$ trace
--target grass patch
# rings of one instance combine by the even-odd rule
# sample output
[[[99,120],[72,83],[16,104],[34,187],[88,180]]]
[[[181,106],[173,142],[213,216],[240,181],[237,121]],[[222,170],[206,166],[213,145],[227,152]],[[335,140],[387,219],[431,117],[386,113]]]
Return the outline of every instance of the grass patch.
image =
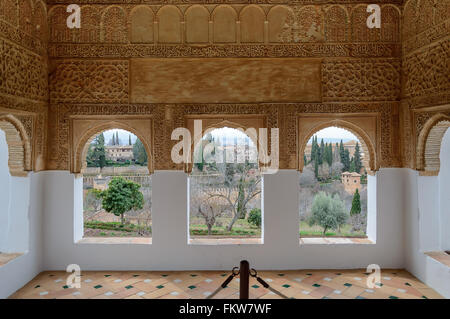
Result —
[[[261,229],[252,225],[248,223],[246,219],[238,219],[233,226],[232,231],[227,231],[227,227],[232,218],[225,217],[218,218],[215,226],[213,226],[212,231],[210,236],[225,236],[248,237],[257,237],[261,236]],[[208,236],[208,231],[207,227],[204,222],[201,218],[191,217],[189,230],[191,236]]]
[[[341,232],[337,232],[336,230],[331,230],[327,231],[325,237],[363,237],[367,237],[363,231],[357,232],[351,232],[352,225],[346,224],[341,227]],[[303,221],[300,224],[300,237],[323,237],[323,231],[322,227],[315,225],[310,227],[307,222]]]
[[[129,232],[146,231],[151,233],[151,226],[146,226],[131,224],[122,224],[119,222],[110,222],[92,221],[88,221],[84,223],[84,227],[94,229],[109,230],[123,232]],[[105,236],[103,232],[99,234],[102,236]],[[111,231],[111,235],[114,234]]]

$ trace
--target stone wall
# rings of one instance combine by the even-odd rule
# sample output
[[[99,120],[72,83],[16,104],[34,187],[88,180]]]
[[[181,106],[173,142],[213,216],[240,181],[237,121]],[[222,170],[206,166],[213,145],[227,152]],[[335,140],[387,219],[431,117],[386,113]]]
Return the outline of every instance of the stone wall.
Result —
[[[436,125],[450,116],[450,40],[448,36],[450,32],[450,0],[409,0],[404,3],[403,16],[402,39],[402,89],[401,114],[403,153],[403,162],[405,167],[414,168],[421,171],[425,174],[437,174],[439,170],[439,165],[430,164],[439,160],[439,152],[442,134],[438,135],[438,141],[433,137],[435,147],[431,153],[428,145],[428,156],[430,163],[427,168],[425,161],[426,144],[430,130]]]
[[[171,148],[177,142],[170,139],[171,130],[186,124],[187,119],[208,115],[220,118],[262,118],[267,128],[280,128],[280,169],[301,169],[301,160],[298,155],[304,128],[299,126],[299,118],[306,115],[340,118],[346,129],[359,132],[369,129],[363,120],[356,123],[356,130],[344,124],[350,115],[375,117],[376,125],[373,141],[376,160],[375,170],[381,167],[408,167],[425,171],[424,154],[428,131],[443,118],[449,117],[449,59],[450,0],[373,0],[381,6],[382,29],[367,29],[367,3],[361,0],[343,1],[289,0],[275,4],[264,0],[254,4],[217,0],[193,3],[189,1],[105,0],[48,0],[46,5],[40,0],[5,0],[0,11],[0,50],[3,58],[0,70],[0,113],[13,114],[23,125],[31,144],[31,169],[37,170],[48,169],[70,170],[76,152],[71,135],[84,136],[85,132],[74,132],[70,122],[75,118],[88,120],[97,119],[107,120],[122,117],[127,124],[129,117],[150,119],[152,128],[151,145],[145,145],[153,150],[151,168],[156,169],[183,169],[169,159]],[[66,6],[77,2],[81,7],[82,29],[68,29]],[[295,74],[296,81],[284,81],[283,73]],[[312,59],[318,63],[318,69],[310,68]],[[430,123],[438,114],[440,119]],[[219,68],[227,60],[227,67]],[[146,73],[139,71],[143,65]]]
[[[157,170],[184,168],[173,163],[170,157],[172,147],[178,141],[171,141],[170,136],[174,128],[185,126],[187,119],[208,115],[233,122],[233,118],[263,118],[266,128],[280,128],[280,169],[301,169],[298,156],[299,116],[307,114],[339,117],[346,128],[355,131],[345,125],[347,116],[363,115],[375,118],[374,146],[377,159],[375,168],[401,166],[401,157],[398,139],[398,116],[401,93],[401,51],[400,32],[402,1],[373,1],[380,4],[383,16],[381,29],[367,29],[367,5],[362,1],[297,1],[287,1],[277,5],[262,1],[259,5],[216,1],[194,4],[183,1],[101,1],[69,1],[81,4],[82,29],[70,31],[65,25],[67,14],[64,9],[69,0],[48,1],[50,30],[49,55],[51,61],[48,169],[69,170],[74,151],[69,138],[74,133],[70,125],[72,118],[88,120],[93,117],[150,116],[153,123],[153,167]],[[285,72],[303,75],[295,83],[283,80]],[[304,90],[315,95],[302,93],[298,83],[309,84],[313,89]],[[361,119],[357,124],[358,131],[366,129],[366,123]],[[215,76],[216,72],[223,72],[226,86]],[[318,69],[307,67],[313,58],[318,61]],[[261,95],[252,83],[261,84],[265,89]],[[222,69],[218,59],[226,59],[228,65]],[[226,89],[219,92],[213,90],[221,84]],[[146,68],[146,73],[142,74],[140,65]]]
[[[45,3],[40,0],[2,0],[0,11],[0,120],[12,124],[17,134],[12,134],[21,138],[22,150],[17,150],[17,142],[7,138],[8,144],[12,143],[12,150],[16,149],[13,153],[19,152],[23,153],[22,159],[11,159],[15,155],[10,152],[10,166],[11,173],[15,175],[32,170],[38,171],[45,169],[47,146],[46,136],[47,126],[48,91],[47,46],[48,39],[47,8]],[[7,127],[6,123],[1,127]],[[31,142],[31,146],[26,145]]]

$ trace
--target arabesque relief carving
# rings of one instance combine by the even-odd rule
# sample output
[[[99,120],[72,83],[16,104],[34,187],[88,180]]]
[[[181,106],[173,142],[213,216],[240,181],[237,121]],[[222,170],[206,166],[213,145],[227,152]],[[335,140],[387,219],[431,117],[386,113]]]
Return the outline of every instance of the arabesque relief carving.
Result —
[[[298,5],[272,4],[193,4],[173,4],[159,5],[153,4],[125,5],[118,4],[110,5],[89,4],[80,6],[84,26],[80,29],[68,29],[66,25],[67,14],[64,5],[49,6],[50,43],[112,43],[116,45],[133,44],[179,44],[194,45],[217,44],[239,44],[243,45],[269,43],[328,42],[332,43],[363,42],[371,42],[394,43],[399,41],[401,13],[399,7],[389,4],[382,4],[382,29],[369,29],[366,24],[367,18],[366,4],[328,6],[323,4]]]
[[[3,0],[0,9],[0,116],[3,120],[2,129],[6,132],[10,157],[9,164],[11,174],[17,176],[25,176],[28,171],[33,170],[38,171],[45,170],[47,149],[47,117],[48,89],[47,46],[48,37],[47,6],[43,0]]]
[[[416,169],[417,141],[426,121],[437,114],[448,114],[450,95],[448,64],[449,59],[450,0],[375,0],[370,2],[381,5],[382,29],[367,29],[367,0],[292,0],[280,1],[262,0],[255,3],[226,0],[197,1],[183,0],[48,0],[47,5],[41,0],[3,0],[0,10],[0,108],[4,114],[14,114],[29,137],[32,157],[31,168],[36,170],[53,169],[77,171],[71,164],[76,151],[70,127],[75,117],[91,118],[93,127],[110,117],[151,118],[153,134],[148,146],[153,148],[153,169],[184,169],[170,160],[171,147],[176,143],[169,138],[173,129],[185,125],[185,119],[213,115],[265,119],[267,128],[280,128],[280,168],[301,169],[298,135],[304,133],[297,118],[319,114],[323,117],[341,119],[347,115],[372,118],[376,123],[376,137],[371,136],[372,125],[361,124],[361,128],[372,140],[365,146],[371,154],[371,168],[408,166]],[[321,61],[318,79],[314,80],[316,92],[313,99],[307,98],[308,94],[292,94],[280,83],[275,90],[251,94],[250,83],[261,84],[273,77],[274,65],[282,65],[285,58],[301,60],[315,58]],[[258,69],[230,80],[225,75],[223,83],[240,86],[231,95],[221,96],[228,90],[208,94],[204,82],[211,78],[208,72],[221,73],[210,66],[211,58],[236,60],[245,71],[252,59],[259,62]],[[74,2],[81,5],[82,29],[68,29],[66,6]],[[133,69],[133,62],[153,59],[166,61],[174,66],[155,71],[154,65],[138,76],[139,67]],[[190,79],[174,86],[180,93],[169,98],[166,94],[168,87],[164,79],[172,79],[178,73],[180,79]],[[287,66],[280,74],[303,85],[301,76],[286,76],[292,73],[301,73],[297,66]],[[187,61],[201,60],[203,74],[187,68]],[[226,67],[221,72],[228,74],[233,68]]]
[[[402,39],[403,54],[402,63],[402,76],[403,80],[400,122],[401,126],[403,166],[420,170],[423,175],[436,175],[439,171],[438,161],[440,142],[439,134],[434,136],[432,146],[427,149],[424,137],[428,136],[429,131],[433,130],[432,126],[439,124],[432,121],[425,124],[434,117],[450,114],[450,73],[448,68],[450,61],[450,43],[448,37],[450,30],[450,0],[407,0],[404,5],[403,14]],[[432,158],[429,164],[425,164],[425,157]]]

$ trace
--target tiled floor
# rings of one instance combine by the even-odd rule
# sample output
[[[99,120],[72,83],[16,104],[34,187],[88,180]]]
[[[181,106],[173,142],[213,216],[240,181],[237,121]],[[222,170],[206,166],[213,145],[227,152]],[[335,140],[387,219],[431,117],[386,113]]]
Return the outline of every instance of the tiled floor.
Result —
[[[188,298],[203,299],[216,289],[229,275],[229,271],[149,272],[138,271],[134,272],[83,272],[81,278],[81,289],[69,288],[65,285],[69,274],[64,272],[42,272],[24,287],[10,297],[16,299],[24,298],[59,299],[117,299],[130,298],[134,299],[175,298],[183,299]],[[322,298],[341,299],[423,299],[442,298],[440,295],[404,270],[382,270],[380,288],[367,289],[366,282],[367,275],[364,270],[301,270],[297,271],[262,271],[258,274],[263,278],[274,288],[291,298],[302,299],[318,299]],[[279,297],[261,286],[255,279],[250,278],[250,298],[257,298],[266,299]],[[235,278],[228,287],[222,290],[215,298],[238,298],[239,278]]]
[[[24,254],[20,253],[10,253],[8,254],[4,253],[0,253],[0,266],[4,265],[11,261],[12,260]]]

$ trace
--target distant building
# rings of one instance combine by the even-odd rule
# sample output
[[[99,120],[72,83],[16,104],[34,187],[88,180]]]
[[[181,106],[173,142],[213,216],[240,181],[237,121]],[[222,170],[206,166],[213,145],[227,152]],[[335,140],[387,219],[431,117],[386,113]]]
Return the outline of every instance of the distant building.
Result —
[[[108,187],[108,182],[107,178],[103,177],[100,175],[93,179],[93,188],[98,190],[103,191],[107,189]]]
[[[343,172],[341,175],[341,181],[345,188],[346,192],[353,194],[357,191],[356,190],[357,188],[360,193],[361,189],[361,175],[355,172]]]
[[[129,160],[131,161],[133,158],[133,146],[131,145],[108,145],[110,146],[105,146],[106,152],[106,157],[108,160],[119,161],[117,162]]]

